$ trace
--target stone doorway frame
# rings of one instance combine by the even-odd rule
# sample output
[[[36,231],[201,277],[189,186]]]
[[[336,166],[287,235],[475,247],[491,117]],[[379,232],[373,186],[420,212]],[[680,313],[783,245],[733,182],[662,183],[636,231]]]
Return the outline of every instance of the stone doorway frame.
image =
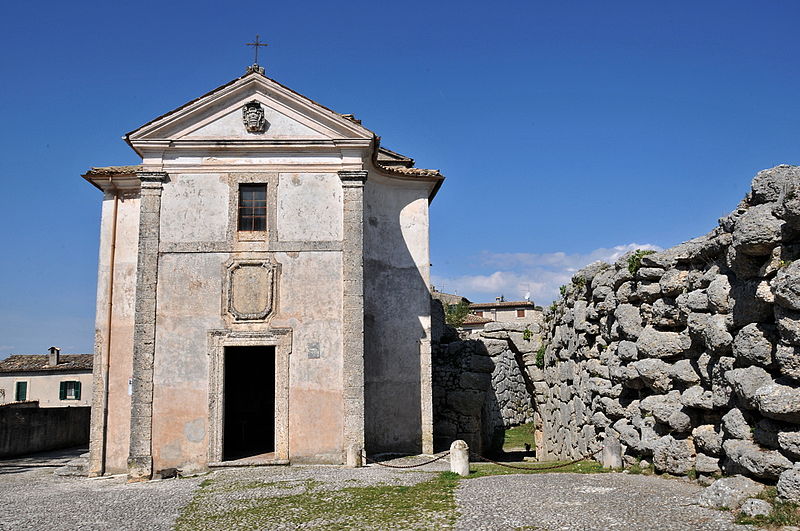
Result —
[[[208,341],[209,369],[209,439],[208,458],[210,465],[223,463],[224,428],[224,365],[226,347],[275,347],[275,462],[289,462],[289,364],[292,345],[292,328],[273,328],[262,332],[247,331],[213,330],[209,332]]]

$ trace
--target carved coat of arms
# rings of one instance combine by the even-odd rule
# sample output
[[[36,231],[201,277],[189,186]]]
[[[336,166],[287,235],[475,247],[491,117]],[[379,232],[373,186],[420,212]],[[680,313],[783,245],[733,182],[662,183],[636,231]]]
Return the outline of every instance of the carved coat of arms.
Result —
[[[256,100],[251,100],[242,107],[243,121],[246,130],[251,133],[262,133],[265,131],[266,121],[263,106]]]

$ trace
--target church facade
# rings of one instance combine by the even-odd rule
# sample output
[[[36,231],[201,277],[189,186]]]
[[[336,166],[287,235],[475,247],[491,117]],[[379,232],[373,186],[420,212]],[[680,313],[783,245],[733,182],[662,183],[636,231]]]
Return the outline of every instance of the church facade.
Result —
[[[413,160],[380,147],[380,139],[351,115],[338,114],[266,77],[256,64],[242,76],[136,129],[124,138],[142,160],[140,165],[92,168],[83,177],[103,192],[98,279],[90,465],[91,475],[127,472],[131,479],[145,479],[169,468],[192,471],[227,463],[343,463],[347,451],[432,453],[432,423],[428,206],[444,179],[438,171],[413,168]]]

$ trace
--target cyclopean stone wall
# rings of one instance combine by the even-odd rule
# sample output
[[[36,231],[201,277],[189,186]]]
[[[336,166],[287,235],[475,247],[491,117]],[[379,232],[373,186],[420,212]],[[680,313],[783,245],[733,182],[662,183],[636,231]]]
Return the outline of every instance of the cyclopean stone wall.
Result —
[[[546,313],[544,381],[536,395],[544,433],[539,458],[575,458],[600,447],[605,436],[620,438],[628,464],[641,458],[651,460],[657,470],[682,475],[694,470],[700,476],[741,473],[772,483],[782,476],[800,476],[792,467],[800,458],[800,211],[800,167],[782,165],[758,173],[746,198],[708,234],[659,253],[642,256],[639,268],[634,252],[611,264],[596,263],[578,272],[560,300]]]
[[[532,390],[533,386],[525,366],[535,364],[535,352],[541,344],[539,324],[529,325],[527,333],[525,325],[513,323],[488,323],[483,330],[470,339],[460,339],[453,329],[446,329],[433,345],[434,446],[437,451],[449,448],[452,441],[459,439],[465,440],[473,451],[487,453],[499,450],[502,446],[503,429],[534,421]]]

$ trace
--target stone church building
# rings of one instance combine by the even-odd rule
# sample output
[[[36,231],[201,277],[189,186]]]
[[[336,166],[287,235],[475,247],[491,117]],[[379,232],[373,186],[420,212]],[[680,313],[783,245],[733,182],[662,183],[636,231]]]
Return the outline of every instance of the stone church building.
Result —
[[[438,171],[413,168],[414,160],[380,147],[380,139],[351,115],[337,113],[265,76],[263,68],[253,65],[246,74],[126,134],[125,140],[142,160],[141,165],[92,168],[83,177],[103,192],[98,283],[90,464],[91,475],[127,472],[132,479],[146,479],[164,469],[201,470],[216,463],[343,463],[348,449],[365,448],[367,452],[432,453],[432,414],[429,270],[429,204],[445,178]]]

